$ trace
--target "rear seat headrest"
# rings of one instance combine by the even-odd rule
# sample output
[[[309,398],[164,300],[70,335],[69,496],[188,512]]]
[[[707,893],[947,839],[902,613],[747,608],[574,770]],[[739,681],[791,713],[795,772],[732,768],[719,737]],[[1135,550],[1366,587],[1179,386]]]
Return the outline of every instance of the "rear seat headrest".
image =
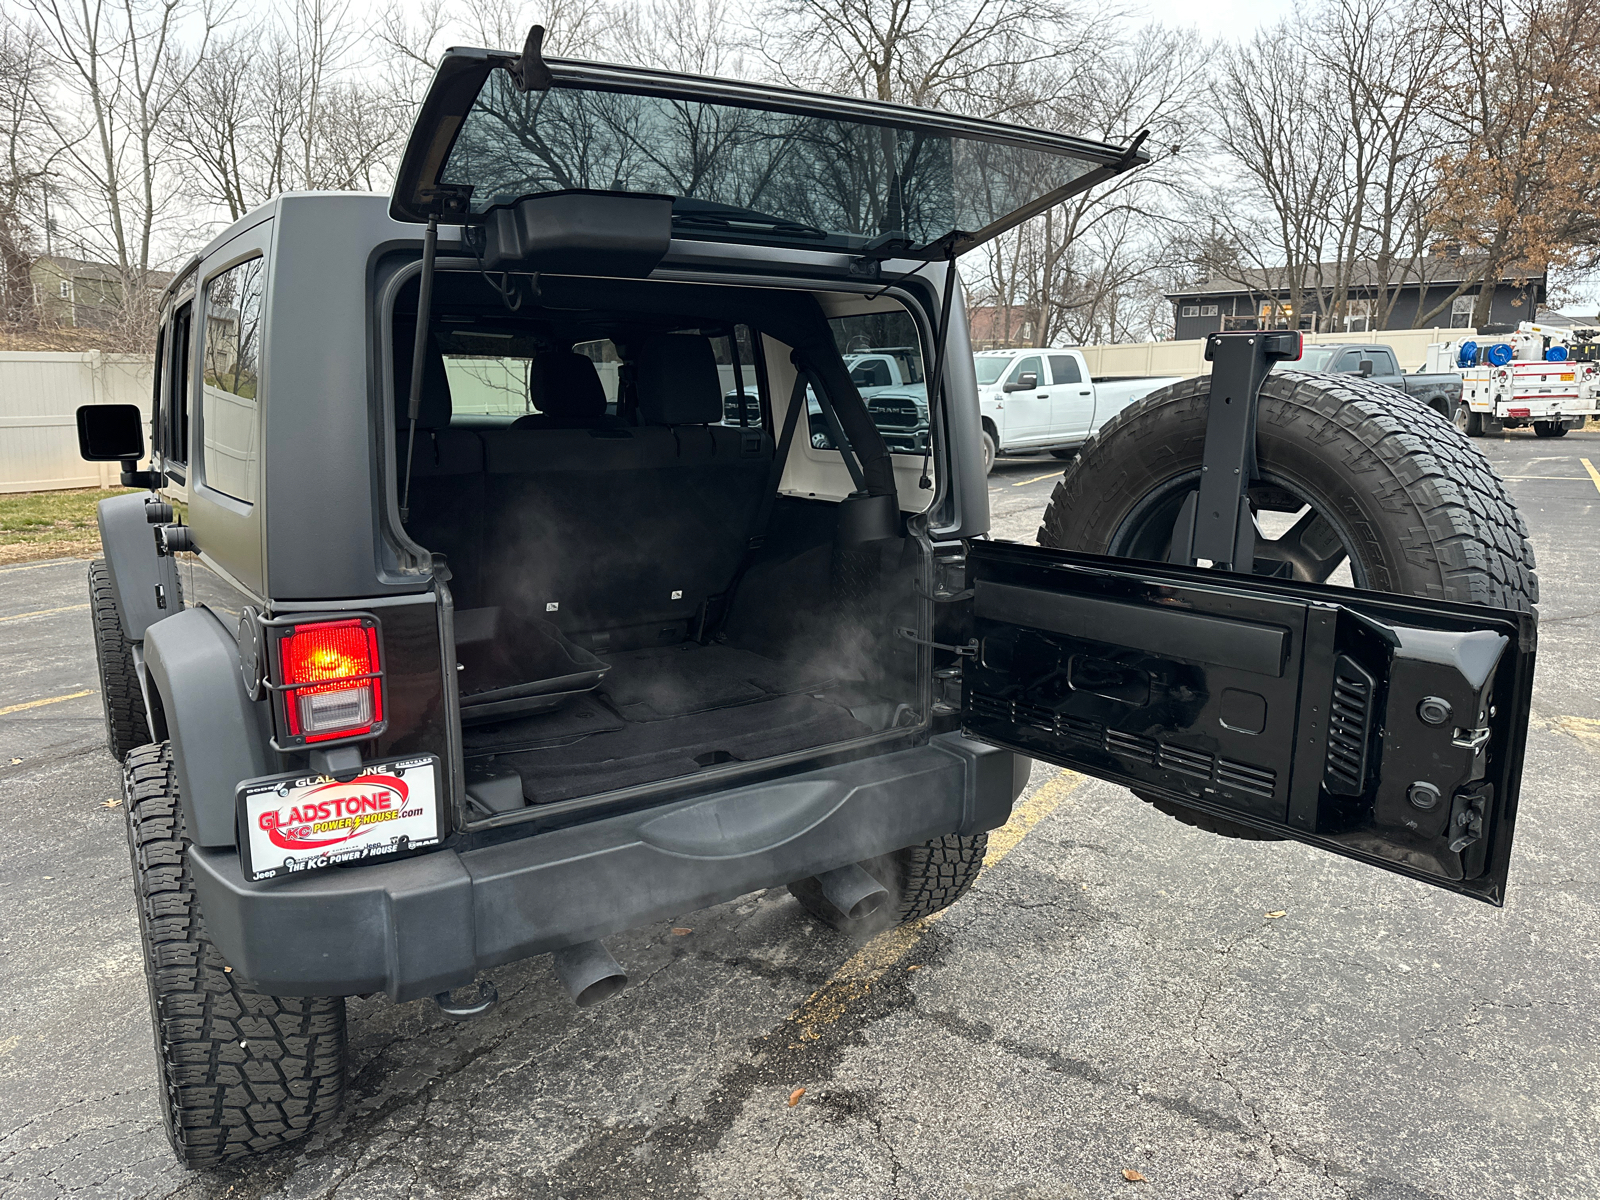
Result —
[[[640,345],[635,355],[634,366],[640,418],[645,425],[709,424],[722,419],[722,390],[714,352],[708,337],[689,334],[664,334],[650,337]]]
[[[452,398],[443,355],[436,341],[430,335],[425,354],[422,392],[417,424],[419,429],[438,430],[449,426],[453,412]],[[401,320],[396,321],[394,332],[394,393],[396,424],[401,427],[407,426],[415,337],[414,326]]]
[[[594,362],[584,355],[568,350],[553,350],[540,352],[530,363],[528,386],[530,403],[540,414],[575,419],[598,419],[605,415],[607,399]]]

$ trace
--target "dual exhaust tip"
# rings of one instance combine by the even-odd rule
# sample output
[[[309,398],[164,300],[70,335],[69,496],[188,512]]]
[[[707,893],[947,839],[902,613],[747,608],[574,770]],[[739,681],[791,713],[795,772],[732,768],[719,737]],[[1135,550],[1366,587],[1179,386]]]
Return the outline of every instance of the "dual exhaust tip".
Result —
[[[628,984],[628,975],[598,939],[559,949],[551,955],[555,972],[578,1008],[592,1007],[620,993]],[[860,920],[874,915],[890,900],[886,887],[858,864],[850,864],[815,876],[824,897],[850,920]],[[493,982],[485,980],[478,984],[475,999],[455,1002],[447,991],[434,999],[443,1014],[454,1021],[466,1021],[487,1015],[499,1002]]]

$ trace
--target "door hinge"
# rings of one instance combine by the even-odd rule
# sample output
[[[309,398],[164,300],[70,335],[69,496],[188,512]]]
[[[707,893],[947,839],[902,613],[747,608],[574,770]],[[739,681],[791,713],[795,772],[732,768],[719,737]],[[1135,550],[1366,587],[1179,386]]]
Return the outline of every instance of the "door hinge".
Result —
[[[922,646],[943,650],[967,657],[977,657],[979,644],[975,638],[961,646],[946,644],[920,638],[915,631],[907,627],[897,627],[896,634],[901,638]]]

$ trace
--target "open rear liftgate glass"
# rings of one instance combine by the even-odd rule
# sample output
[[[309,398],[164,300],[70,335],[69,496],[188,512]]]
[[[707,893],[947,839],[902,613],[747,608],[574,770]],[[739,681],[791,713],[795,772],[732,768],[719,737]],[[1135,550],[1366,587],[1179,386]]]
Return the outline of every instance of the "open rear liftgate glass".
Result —
[[[967,563],[977,653],[963,667],[963,726],[977,738],[1268,831],[1276,832],[1497,904],[1503,901],[1532,678],[1535,620],[1528,614],[980,541],[971,545]]]

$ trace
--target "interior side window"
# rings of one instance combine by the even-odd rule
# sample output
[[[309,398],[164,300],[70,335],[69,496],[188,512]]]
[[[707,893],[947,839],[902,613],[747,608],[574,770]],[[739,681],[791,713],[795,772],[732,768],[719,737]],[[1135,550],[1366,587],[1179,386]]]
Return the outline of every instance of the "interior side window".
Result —
[[[193,307],[190,301],[177,310],[171,323],[168,347],[170,354],[166,373],[168,388],[164,401],[163,443],[166,459],[181,466],[188,462],[188,445],[191,366],[191,338]]]
[[[927,393],[919,333],[914,321],[903,309],[895,311],[829,319],[835,342],[857,388],[862,391],[869,413],[893,454],[922,455],[927,448],[929,423]],[[819,449],[834,449],[825,417],[814,398],[808,404],[812,446]]]
[[[1054,383],[1058,385],[1080,383],[1082,379],[1076,358],[1071,355],[1051,355],[1049,359]]]
[[[265,275],[264,259],[256,258],[235,266],[212,279],[206,286],[206,325],[203,357],[202,402],[202,475],[207,487],[244,502],[255,501],[259,466],[258,397],[261,345],[260,341]]]

